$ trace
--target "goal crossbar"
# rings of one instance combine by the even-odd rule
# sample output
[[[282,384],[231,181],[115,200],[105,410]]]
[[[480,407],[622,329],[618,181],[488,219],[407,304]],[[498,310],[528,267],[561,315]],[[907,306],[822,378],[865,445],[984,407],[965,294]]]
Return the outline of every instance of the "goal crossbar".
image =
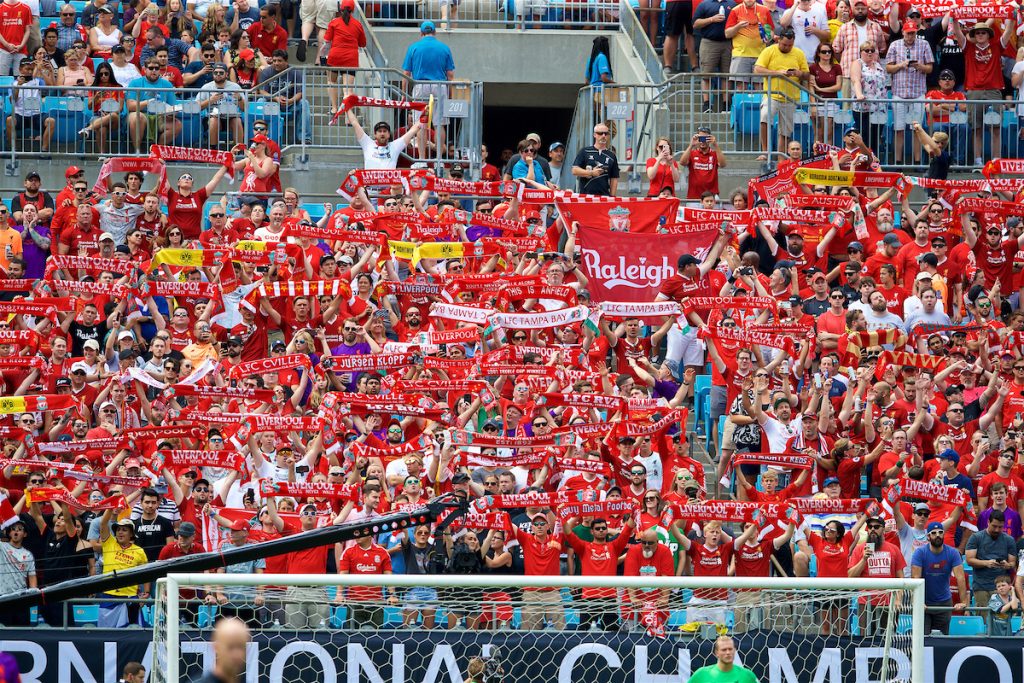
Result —
[[[923,579],[805,578],[734,577],[721,578],[703,577],[544,576],[488,575],[413,575],[401,574],[379,575],[339,574],[295,575],[291,574],[220,574],[186,573],[169,575],[159,580],[157,594],[162,595],[167,607],[163,624],[166,649],[166,681],[179,681],[181,625],[181,591],[205,587],[249,587],[268,586],[342,588],[360,587],[403,588],[429,587],[460,589],[504,589],[557,588],[576,589],[597,588],[653,590],[660,589],[727,589],[737,591],[769,591],[779,594],[789,592],[811,596],[820,591],[822,600],[827,599],[829,592],[848,595],[856,593],[901,592],[905,595],[902,610],[911,614],[912,630],[901,638],[909,646],[911,683],[925,683],[924,648],[924,583]],[[891,629],[886,635],[886,652],[892,635]]]

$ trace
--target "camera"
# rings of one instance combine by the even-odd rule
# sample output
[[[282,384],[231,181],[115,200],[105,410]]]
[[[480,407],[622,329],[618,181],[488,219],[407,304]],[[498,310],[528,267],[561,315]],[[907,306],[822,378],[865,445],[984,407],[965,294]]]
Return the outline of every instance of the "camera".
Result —
[[[749,266],[746,266],[739,269],[738,273],[742,276],[751,276],[755,273],[753,267]]]

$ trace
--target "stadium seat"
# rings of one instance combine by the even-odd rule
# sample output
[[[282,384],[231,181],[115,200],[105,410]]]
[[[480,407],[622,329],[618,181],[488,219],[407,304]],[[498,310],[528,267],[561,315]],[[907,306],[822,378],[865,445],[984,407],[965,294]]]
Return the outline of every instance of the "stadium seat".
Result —
[[[695,413],[694,417],[696,429],[699,434],[707,434],[705,423],[709,416],[704,411],[708,407],[705,402],[705,398],[710,396],[711,380],[711,375],[698,375],[694,381],[694,403]]]
[[[686,623],[686,609],[679,609],[677,610],[671,610],[666,624],[666,630],[677,630]]]
[[[733,96],[732,106],[730,113],[730,127],[733,128],[735,140],[744,135],[758,135],[760,130],[760,103],[763,96],[759,93],[740,93]]]
[[[94,626],[98,625],[100,613],[98,605],[75,605],[72,610],[73,617],[75,625],[84,626]]]
[[[153,626],[153,614],[154,610],[151,604],[143,605],[140,611],[141,622],[143,627],[150,628]]]
[[[383,626],[386,628],[397,628],[401,626],[403,622],[403,616],[400,608],[396,607],[387,606],[383,608]]]
[[[906,634],[912,632],[913,628],[913,617],[909,614],[898,614],[897,630],[897,634]]]
[[[198,613],[197,623],[199,629],[212,628],[215,622],[218,609],[216,605],[200,605]]]
[[[1015,616],[1010,618],[1010,625],[1011,633],[1015,634],[1020,631],[1021,627],[1022,618],[1019,616]]]
[[[268,126],[268,133],[270,138],[280,143],[283,133],[283,118],[280,112],[280,107],[276,102],[254,101],[249,101],[246,112],[246,131],[251,131],[253,123],[256,119],[262,119],[266,121]]]
[[[951,636],[979,636],[986,635],[987,630],[984,618],[981,616],[953,616],[951,620],[949,634]]]
[[[343,606],[332,606],[331,609],[329,621],[331,628],[339,629],[343,628],[347,619],[347,607]]]
[[[50,97],[43,98],[43,111],[46,116],[52,116],[55,120],[55,125],[53,142],[66,144],[73,143],[80,143],[82,139],[77,133],[93,118],[85,99],[80,97]]]
[[[69,0],[68,4],[72,5],[75,9],[77,15],[80,17],[85,8],[88,4],[88,0]]]
[[[182,130],[174,141],[175,145],[190,147],[201,147],[205,146],[206,131],[204,126],[199,103],[194,100],[179,100],[182,110],[179,115],[182,122]]]
[[[300,206],[307,212],[314,223],[320,220],[325,215],[325,211],[322,203],[306,202]]]

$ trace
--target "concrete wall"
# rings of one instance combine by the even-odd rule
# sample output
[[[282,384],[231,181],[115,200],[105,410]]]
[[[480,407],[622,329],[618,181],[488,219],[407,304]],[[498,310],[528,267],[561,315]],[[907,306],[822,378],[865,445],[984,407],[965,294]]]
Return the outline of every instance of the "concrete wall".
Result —
[[[456,78],[483,82],[488,85],[506,83],[529,84],[573,84],[580,88],[584,83],[584,72],[597,32],[568,30],[523,32],[518,30],[458,29],[451,32],[440,32],[437,37],[452,49],[456,67]],[[612,50],[611,61],[616,82],[635,83],[641,81],[642,67],[632,53],[632,48],[621,33],[606,33],[611,39]],[[387,57],[389,66],[400,69],[408,46],[420,37],[417,30],[409,28],[375,28],[374,32]]]

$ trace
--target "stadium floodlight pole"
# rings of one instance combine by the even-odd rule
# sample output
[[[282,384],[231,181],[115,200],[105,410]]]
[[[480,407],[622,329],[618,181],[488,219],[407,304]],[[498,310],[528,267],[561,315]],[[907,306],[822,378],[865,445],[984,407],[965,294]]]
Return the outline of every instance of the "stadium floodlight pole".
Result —
[[[225,545],[218,551],[180,557],[144,565],[133,569],[66,581],[42,588],[28,589],[0,597],[0,608],[14,604],[33,606],[50,604],[76,598],[86,597],[116,589],[155,581],[172,573],[202,572],[256,559],[277,556],[301,550],[406,528],[413,525],[434,522],[447,513],[447,522],[468,511],[468,505],[457,497],[446,495],[432,500],[422,507],[409,511],[397,512],[366,520],[338,525],[332,525],[259,543],[237,546]]]

